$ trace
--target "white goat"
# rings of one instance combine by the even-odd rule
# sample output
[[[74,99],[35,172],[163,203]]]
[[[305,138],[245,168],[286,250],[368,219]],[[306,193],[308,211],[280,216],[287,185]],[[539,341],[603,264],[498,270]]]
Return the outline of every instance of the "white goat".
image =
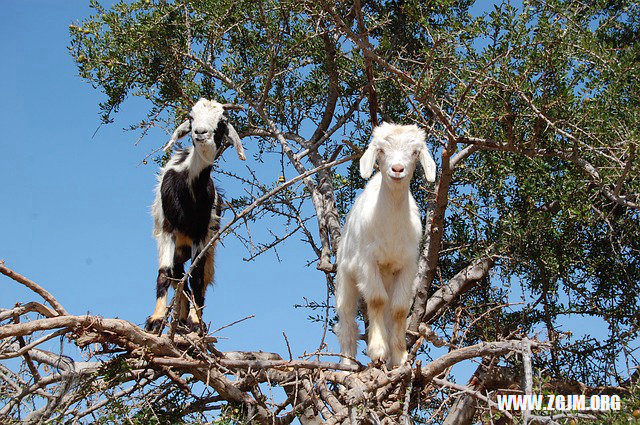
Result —
[[[167,309],[167,292],[170,285],[174,286],[184,276],[184,264],[190,257],[192,262],[219,227],[222,202],[210,176],[215,158],[226,142],[233,144],[240,159],[245,160],[244,152],[239,136],[224,115],[224,109],[220,103],[201,98],[191,109],[188,120],[181,124],[174,132],[166,150],[178,139],[192,132],[193,146],[177,151],[160,171],[152,213],[154,220],[153,236],[157,239],[159,268],[156,289],[156,305],[154,313],[147,319],[146,330],[158,332]],[[196,306],[184,302],[179,307],[179,320],[193,330],[201,330],[201,316],[207,286],[213,282],[215,243],[207,252],[205,258],[194,268],[185,291],[193,295]]]
[[[418,249],[422,233],[419,211],[408,187],[419,157],[428,182],[435,181],[436,167],[425,142],[425,132],[414,125],[400,125],[384,123],[374,129],[370,144],[360,159],[360,174],[365,179],[370,177],[377,158],[380,171],[373,176],[356,200],[347,218],[337,252],[336,299],[339,322],[336,330],[343,355],[355,357],[359,333],[355,318],[360,294],[366,303],[369,323],[367,352],[374,364],[385,361],[389,367],[399,366],[407,360],[406,339],[406,320],[414,293],[413,283],[417,270]]]

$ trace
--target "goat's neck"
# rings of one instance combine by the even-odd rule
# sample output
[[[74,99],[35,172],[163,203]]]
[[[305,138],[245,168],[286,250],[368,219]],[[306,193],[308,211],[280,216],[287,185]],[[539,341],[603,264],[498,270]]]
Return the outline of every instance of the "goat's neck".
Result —
[[[188,172],[190,181],[197,179],[204,170],[212,166],[212,162],[207,161],[202,158],[200,154],[196,151],[195,147],[192,147],[188,160]]]
[[[382,178],[380,194],[381,199],[391,205],[395,209],[403,209],[408,207],[409,193],[409,185],[410,179],[407,179],[406,182],[395,182]]]

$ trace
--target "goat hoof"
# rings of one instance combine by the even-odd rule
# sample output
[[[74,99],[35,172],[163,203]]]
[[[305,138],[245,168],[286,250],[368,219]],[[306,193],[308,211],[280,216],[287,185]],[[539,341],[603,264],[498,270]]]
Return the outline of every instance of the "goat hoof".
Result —
[[[204,330],[204,326],[202,322],[195,322],[190,319],[187,319],[186,325],[187,329],[191,332],[194,332],[201,336],[205,334]]]
[[[151,333],[157,334],[161,329],[163,320],[161,319],[152,319],[150,316],[146,321],[145,327],[145,331]]]
[[[177,328],[179,333],[184,334],[188,334],[192,332],[194,332],[194,325],[191,320],[187,319],[179,319]]]
[[[394,353],[394,355],[392,355],[391,360],[389,363],[390,368],[395,368],[399,367],[403,365],[407,362],[408,356],[408,352],[405,350],[401,351],[403,352],[398,353]]]
[[[345,358],[343,357],[340,362],[341,364],[349,366],[358,364],[353,360],[348,358]]]
[[[387,358],[388,354],[388,348],[383,340],[378,340],[374,339],[368,343],[367,351],[372,363],[376,363],[385,362]]]
[[[376,359],[372,359],[370,366],[372,367],[381,369],[386,366],[386,362],[382,358],[378,358]]]

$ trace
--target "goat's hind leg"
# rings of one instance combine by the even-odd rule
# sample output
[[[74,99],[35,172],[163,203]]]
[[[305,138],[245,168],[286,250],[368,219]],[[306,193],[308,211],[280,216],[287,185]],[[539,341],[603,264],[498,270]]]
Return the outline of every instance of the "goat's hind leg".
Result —
[[[205,256],[196,266],[193,270],[189,281],[190,285],[190,301],[188,312],[186,319],[186,324],[190,331],[201,333],[204,332],[202,320],[201,320],[204,303],[204,298],[207,285],[211,282],[206,279],[212,280],[212,270],[207,272],[208,268],[213,268],[213,256],[209,251]],[[201,251],[201,246],[195,248],[192,254],[192,262]]]
[[[183,326],[186,326],[186,319],[188,308],[188,283],[186,281],[183,286],[183,296],[179,298],[175,298],[177,294],[174,293],[174,299],[179,300],[179,304],[174,306],[174,308],[178,309],[178,323]],[[172,286],[175,292],[180,281],[184,276],[185,273],[184,268],[184,261],[187,260],[183,260],[178,262],[172,270]],[[179,251],[180,247],[176,250]],[[184,295],[185,291],[187,295]]]
[[[185,262],[190,258],[191,250],[191,246],[182,244],[176,247],[174,259],[174,263],[175,265],[172,270],[172,285],[175,291],[180,280],[184,278],[185,273],[184,266]],[[178,323],[183,327],[187,326],[187,319],[189,304],[190,293],[189,291],[188,282],[185,282],[183,286],[183,293],[181,297],[177,297],[177,293],[173,295],[176,302],[179,301],[174,308],[178,309]]]
[[[341,354],[350,357],[356,358],[357,342],[359,334],[358,327],[356,322],[357,306],[359,297],[355,279],[349,274],[338,268],[336,276],[336,307],[339,318],[339,322],[336,326],[336,331],[341,349]],[[353,364],[354,362],[347,358],[343,357],[340,361],[344,364]]]
[[[199,289],[193,288],[193,290],[196,310],[195,311],[198,322],[198,330],[204,334],[207,332],[207,327],[202,318],[205,301],[206,292],[208,287],[213,284],[214,274],[214,259],[215,251],[213,246],[206,254],[203,263],[204,263],[203,270],[203,279],[202,284]]]

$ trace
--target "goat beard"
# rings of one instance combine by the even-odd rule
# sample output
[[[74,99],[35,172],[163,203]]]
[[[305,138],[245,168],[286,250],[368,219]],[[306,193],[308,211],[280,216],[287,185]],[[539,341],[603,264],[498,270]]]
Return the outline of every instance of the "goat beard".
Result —
[[[194,143],[196,152],[203,161],[210,164],[214,162],[216,152],[216,148],[214,144],[205,143],[200,145]]]

